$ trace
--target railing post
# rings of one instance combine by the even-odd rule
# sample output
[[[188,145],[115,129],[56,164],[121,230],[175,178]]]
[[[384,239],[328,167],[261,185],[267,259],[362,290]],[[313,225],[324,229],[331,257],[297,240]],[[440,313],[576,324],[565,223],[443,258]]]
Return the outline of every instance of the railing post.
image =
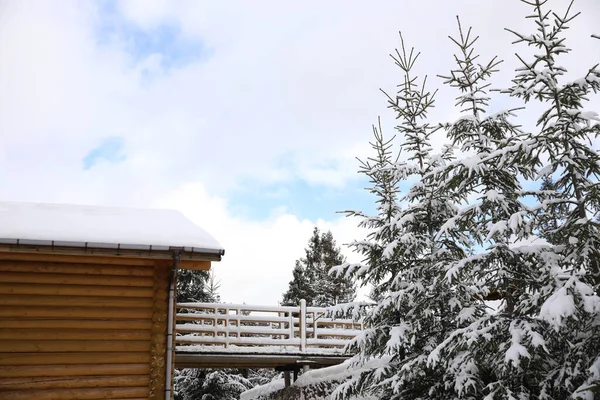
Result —
[[[236,310],[237,321],[236,322],[238,331],[237,336],[238,340],[241,336],[240,331],[241,331],[240,316],[240,310],[238,307]]]
[[[317,313],[315,312],[312,313],[313,332],[313,338],[316,339],[318,338],[317,329]]]
[[[290,342],[293,342],[295,336],[294,329],[294,323],[293,312],[289,311],[288,313],[289,317],[289,330],[290,328],[289,338]]]
[[[213,336],[216,339],[214,340],[218,340],[217,328],[218,324],[218,309],[216,305],[213,311],[214,315],[213,326],[214,327]]]
[[[228,348],[229,344],[229,337],[228,328],[229,326],[228,321],[230,310],[229,308],[225,308],[225,317],[223,322],[224,330],[225,342],[224,347],[227,348]]]
[[[306,348],[306,324],[307,320],[306,309],[306,303],[305,299],[301,299],[300,302],[300,313],[299,317],[300,325],[300,350],[301,352],[305,352]]]

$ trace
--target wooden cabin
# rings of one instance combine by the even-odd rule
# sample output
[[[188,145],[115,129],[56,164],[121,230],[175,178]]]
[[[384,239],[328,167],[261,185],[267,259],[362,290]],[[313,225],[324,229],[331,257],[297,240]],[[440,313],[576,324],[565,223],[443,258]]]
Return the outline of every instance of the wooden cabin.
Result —
[[[174,303],[176,272],[178,268],[208,270],[212,261],[219,261],[225,252],[212,236],[177,212],[168,210],[142,210],[47,204],[19,203],[0,203],[0,399],[172,399]]]

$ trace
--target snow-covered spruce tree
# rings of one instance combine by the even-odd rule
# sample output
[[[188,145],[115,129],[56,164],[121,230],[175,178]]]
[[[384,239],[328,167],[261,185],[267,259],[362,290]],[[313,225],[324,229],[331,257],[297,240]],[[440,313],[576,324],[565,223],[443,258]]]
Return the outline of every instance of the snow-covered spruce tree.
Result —
[[[445,266],[445,279],[452,288],[452,282],[463,282],[453,290],[454,297],[450,301],[460,310],[454,327],[428,356],[429,366],[437,366],[444,370],[444,391],[457,398],[537,398],[542,366],[550,360],[543,350],[540,332],[545,330],[546,324],[537,320],[531,310],[529,293],[538,276],[535,266],[538,258],[523,251],[519,244],[532,235],[527,209],[521,201],[521,186],[518,178],[532,178],[535,162],[528,150],[524,136],[509,119],[514,116],[512,110],[488,115],[490,77],[500,62],[495,59],[480,65],[474,46],[479,38],[471,36],[471,30],[464,32],[459,21],[459,36],[451,39],[459,50],[455,56],[456,68],[447,76],[442,76],[446,84],[459,90],[456,104],[462,114],[456,122],[444,125],[448,138],[456,148],[457,159],[433,174],[441,193],[452,196],[458,206],[457,211],[441,228],[437,235],[453,242],[462,247],[466,257],[451,262]],[[491,313],[484,300],[503,299],[498,309]]]
[[[210,275],[208,271],[200,271],[180,269],[177,274],[177,286],[176,290],[178,303],[187,302],[203,302],[212,301],[208,286],[210,278]]]
[[[577,110],[565,111],[562,118],[573,123],[570,129],[583,134],[560,151],[569,138],[550,141],[537,132],[524,138],[509,120],[513,112],[485,115],[488,100],[485,81],[497,65],[494,60],[484,66],[476,64],[471,37],[460,32],[457,69],[444,79],[462,92],[457,101],[464,114],[456,123],[444,125],[458,151],[459,160],[448,160],[450,154],[443,150],[442,165],[427,169],[400,204],[384,200],[381,177],[392,170],[396,180],[388,193],[398,194],[396,185],[409,178],[410,163],[391,165],[389,156],[362,167],[374,182],[374,192],[385,205],[374,218],[355,212],[350,214],[363,218],[361,225],[373,229],[367,240],[353,245],[366,256],[365,265],[346,265],[342,268],[376,284],[374,294],[382,302],[366,317],[370,328],[353,343],[357,376],[335,392],[339,398],[358,392],[377,392],[381,398],[468,398],[563,399],[573,395],[592,398],[588,387],[596,386],[600,375],[597,284],[595,263],[598,249],[598,158],[585,140],[596,136],[598,127],[588,120],[596,114],[579,112],[581,100],[575,102]],[[425,200],[438,198],[457,206],[438,214],[444,223],[421,216],[425,227],[411,231],[407,220],[414,221],[413,208],[422,208]],[[556,175],[556,182],[532,193],[543,199],[538,206],[524,206],[518,178],[529,180],[546,175]],[[551,88],[578,91],[583,96],[597,89],[598,74],[592,69],[584,79],[561,87],[556,81]],[[405,100],[419,97],[405,93],[403,107],[394,107],[404,124],[405,148],[421,139],[410,138],[410,103]],[[554,227],[548,241],[548,211],[565,209],[565,205],[571,208]],[[581,168],[569,180],[565,178],[577,157],[568,153],[587,145],[587,150],[579,152]],[[496,313],[488,313],[482,300],[493,295],[503,299]],[[543,116],[550,117],[552,131],[560,125],[560,111],[554,108]],[[429,239],[429,247],[411,247],[417,234]],[[408,254],[425,261],[418,269],[400,254]],[[584,197],[587,201],[585,209],[591,216],[583,220],[579,205]],[[554,167],[537,169],[547,159],[552,163],[552,151],[556,151]],[[574,181],[579,178],[586,191],[578,198]],[[365,368],[367,359],[381,359],[380,367]],[[515,84],[517,96],[530,90]],[[551,75],[553,69],[547,64],[540,75]],[[555,17],[556,27],[571,19]],[[538,77],[530,79],[534,87],[544,81]],[[439,307],[432,306],[431,293],[438,298]],[[543,28],[545,16],[540,11],[538,25]],[[549,37],[536,39],[548,47]],[[400,315],[385,310],[390,304]],[[429,187],[424,196],[414,195]],[[408,156],[421,153],[420,146]],[[575,226],[566,231],[570,219]],[[519,36],[525,41],[536,36]],[[382,150],[383,139],[375,149]],[[526,70],[536,69],[526,64]]]
[[[208,298],[211,302],[220,303],[221,301],[220,295],[218,292],[221,285],[221,281],[217,279],[215,274],[214,269],[211,269],[209,275],[208,280],[206,284],[206,290]]]
[[[398,184],[401,179],[395,172],[393,167],[398,161],[399,155],[393,156],[393,143],[395,136],[390,139],[384,138],[380,120],[377,128],[373,126],[374,141],[370,144],[376,154],[365,161],[359,160],[361,164],[359,172],[368,177],[372,187],[367,189],[376,197],[377,210],[378,214],[374,216],[368,215],[360,211],[347,211],[346,215],[360,219],[359,227],[374,231],[363,241],[356,241],[349,246],[366,257],[363,264],[342,264],[334,268],[336,274],[355,277],[361,280],[361,286],[372,285],[371,297],[380,301],[387,291],[386,285],[378,286],[383,280],[394,273],[394,265],[384,265],[389,261],[381,257],[385,249],[393,242],[395,231],[391,225],[401,210],[398,204],[399,191]]]
[[[176,376],[175,381],[176,385],[174,398],[177,400],[234,400],[239,399],[240,394],[254,387],[253,383],[236,370],[222,369],[201,369],[191,370],[185,370]]]
[[[523,43],[538,50],[531,61],[517,55],[522,65],[507,92],[527,103],[537,100],[547,108],[537,120],[537,128],[528,139],[529,147],[536,156],[539,177],[549,176],[554,180],[551,190],[536,192],[538,203],[530,207],[533,232],[542,237],[548,234],[544,211],[558,207],[565,213],[558,226],[553,230],[549,245],[542,248],[533,248],[538,254],[539,285],[531,293],[531,310],[553,328],[543,333],[546,348],[552,360],[545,367],[543,380],[539,383],[546,398],[564,398],[571,396],[591,399],[594,395],[587,388],[600,382],[600,242],[599,216],[600,210],[600,156],[591,142],[600,135],[599,114],[584,109],[589,96],[600,91],[600,70],[594,65],[579,79],[565,82],[566,69],[558,63],[561,56],[570,52],[566,45],[565,31],[578,14],[572,13],[573,1],[562,15],[545,9],[546,0],[521,0],[534,11],[527,17],[534,20],[537,28],[533,34],[524,34],[512,31],[517,39],[515,43]]]
[[[338,272],[357,276],[363,284],[370,284],[374,287],[372,296],[381,300],[372,308],[367,310],[365,321],[367,328],[349,346],[349,350],[358,352],[352,359],[353,368],[360,372],[336,389],[333,395],[337,398],[347,398],[357,393],[370,394],[387,399],[447,398],[444,386],[444,369],[429,365],[427,356],[455,326],[460,308],[450,303],[454,291],[460,290],[461,283],[448,285],[444,278],[443,266],[464,256],[463,248],[451,241],[436,236],[439,229],[456,212],[451,198],[440,192],[431,174],[450,161],[451,149],[444,147],[440,153],[435,154],[430,143],[434,128],[427,121],[427,114],[434,102],[434,94],[426,90],[426,80],[420,81],[411,73],[419,55],[412,50],[408,52],[402,39],[402,49],[392,56],[402,72],[403,80],[396,95],[387,97],[389,106],[395,112],[400,122],[396,127],[402,140],[400,147],[401,157],[394,156],[393,140],[385,140],[380,129],[374,129],[375,141],[371,144],[377,155],[361,163],[361,172],[368,176],[372,184],[370,190],[377,198],[377,214],[373,216],[352,210],[348,215],[360,218],[359,225],[371,231],[365,240],[352,243],[352,247],[364,256],[363,264],[346,264],[339,267]],[[409,186],[410,190],[402,196],[399,191],[402,186]],[[378,359],[381,363],[373,363],[373,359]]]
[[[318,281],[317,288],[318,291],[314,299],[314,305],[326,307],[342,303],[347,303],[353,301],[356,296],[356,286],[353,280],[341,277],[330,275],[329,273],[332,268],[345,262],[345,258],[341,253],[341,249],[336,243],[331,232],[329,231],[321,234],[320,243],[322,254],[320,263],[314,263],[315,271],[313,275],[317,276]]]
[[[324,307],[352,301],[356,295],[356,288],[354,282],[350,279],[329,275],[329,271],[332,267],[342,264],[345,260],[330,231],[322,234],[316,226],[305,250],[305,257],[297,261],[293,273],[293,279],[289,284],[288,290],[283,295],[282,305],[298,305],[301,299],[305,299],[308,306],[320,306]]]
[[[301,260],[296,260],[292,279],[289,284],[288,290],[283,295],[282,305],[289,306],[297,306],[300,299],[312,299],[314,296],[314,290],[309,281],[304,267],[300,261]]]

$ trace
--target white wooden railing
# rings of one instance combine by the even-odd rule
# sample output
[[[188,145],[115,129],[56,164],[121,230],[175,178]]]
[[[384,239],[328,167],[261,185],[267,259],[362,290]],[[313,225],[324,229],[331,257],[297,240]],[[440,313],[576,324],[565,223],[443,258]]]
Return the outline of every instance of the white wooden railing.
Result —
[[[362,322],[348,319],[327,318],[327,308],[307,307],[303,299],[299,306],[261,306],[209,303],[178,303],[176,318],[176,343],[178,351],[192,351],[215,352],[221,351],[263,353],[340,353],[344,346],[363,329]]]

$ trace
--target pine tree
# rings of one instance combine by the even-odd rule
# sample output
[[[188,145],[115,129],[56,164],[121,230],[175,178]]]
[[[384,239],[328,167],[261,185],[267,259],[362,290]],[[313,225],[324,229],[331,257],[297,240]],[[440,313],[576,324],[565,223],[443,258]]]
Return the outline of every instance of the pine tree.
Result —
[[[188,302],[208,302],[212,301],[207,285],[210,278],[210,275],[208,271],[200,271],[183,269],[179,269],[177,275],[177,303]]]
[[[556,63],[558,56],[568,52],[563,34],[576,15],[559,16],[542,10],[545,0],[521,0],[532,6],[538,31],[532,35],[516,34],[519,41],[542,50],[531,63],[524,61],[507,93],[528,102],[536,98],[549,107],[538,120],[539,132],[523,133],[511,122],[516,110],[487,115],[489,79],[499,64],[496,58],[480,66],[474,48],[477,38],[459,28],[455,69],[443,79],[461,92],[456,102],[463,114],[455,123],[442,125],[453,144],[435,155],[431,150],[431,133],[426,114],[434,99],[410,74],[417,57],[403,49],[394,57],[405,76],[397,96],[388,98],[390,106],[398,115],[403,155],[401,163],[392,156],[393,142],[384,140],[380,129],[375,129],[375,158],[362,163],[361,171],[370,177],[378,204],[378,214],[373,217],[357,211],[348,213],[361,219],[359,225],[372,230],[366,240],[353,243],[354,249],[366,256],[363,264],[346,264],[338,270],[374,285],[373,296],[381,301],[366,315],[367,330],[353,342],[355,377],[335,390],[336,397],[344,398],[356,393],[374,393],[378,398],[427,399],[468,398],[503,399],[561,399],[572,397],[592,399],[600,384],[600,318],[599,277],[600,158],[589,141],[600,133],[598,114],[582,109],[587,97],[600,89],[600,72],[593,66],[583,78],[562,85],[559,79],[566,71]],[[502,300],[498,309],[490,313],[484,300],[494,295]],[[539,191],[522,190],[522,180],[529,186],[546,177]],[[401,196],[399,189],[407,186],[411,188]],[[381,361],[373,367],[373,359]]]
[[[283,296],[282,305],[298,305],[301,299],[305,299],[307,305],[325,307],[352,301],[356,295],[355,285],[350,279],[334,276],[329,273],[332,268],[343,263],[345,259],[341,253],[341,249],[337,246],[332,234],[328,232],[321,234],[319,229],[315,227],[308,246],[305,250],[305,257],[297,261],[293,273],[293,280],[289,282],[289,287]]]
[[[516,43],[522,43],[539,50],[531,62],[517,55],[522,65],[507,92],[511,95],[521,99],[527,104],[536,99],[547,108],[537,120],[537,130],[531,133],[528,139],[528,146],[536,158],[538,176],[553,178],[552,190],[536,193],[539,201],[529,209],[533,233],[541,237],[547,236],[551,245],[538,249],[537,284],[528,289],[535,296],[531,302],[531,309],[549,326],[540,333],[552,361],[544,365],[540,391],[548,398],[565,398],[569,396],[588,398],[593,396],[586,388],[599,382],[600,376],[600,275],[600,232],[598,218],[600,211],[600,154],[592,147],[591,139],[599,137],[600,129],[598,113],[584,110],[589,95],[600,91],[600,70],[595,66],[587,70],[584,76],[571,82],[563,82],[566,69],[559,64],[560,57],[571,52],[566,46],[565,32],[579,13],[572,13],[572,1],[563,16],[545,9],[547,0],[522,1],[534,10],[528,18],[535,20],[536,32],[527,35],[511,31],[517,38]],[[547,233],[547,210],[561,210],[561,224]]]
[[[430,367],[437,366],[444,370],[445,389],[459,396],[509,398],[517,393],[528,397],[537,390],[531,384],[537,371],[533,368],[526,370],[521,367],[522,349],[526,347],[533,356],[541,345],[538,341],[539,322],[534,319],[525,303],[521,302],[523,293],[527,292],[529,283],[536,278],[531,267],[535,259],[513,248],[530,234],[526,208],[520,200],[521,186],[518,178],[531,178],[533,162],[528,152],[523,152],[523,134],[509,119],[515,116],[513,109],[494,114],[486,113],[490,101],[488,80],[501,62],[494,58],[483,64],[479,64],[475,47],[478,37],[473,37],[470,29],[465,32],[458,21],[459,36],[451,39],[459,50],[455,56],[456,68],[447,76],[442,76],[445,83],[459,90],[456,103],[462,114],[456,122],[444,125],[447,136],[455,147],[457,158],[435,175],[440,193],[451,194],[458,207],[455,214],[442,226],[437,234],[461,246],[465,256],[445,265],[445,281],[461,282],[462,286],[449,301],[461,311],[455,318],[455,325],[427,356]],[[503,301],[495,312],[489,312],[484,300],[500,297]],[[529,368],[548,360],[545,355],[530,358]]]
[[[294,306],[298,305],[300,299],[313,299],[315,295],[315,291],[308,279],[306,275],[305,269],[299,259],[296,262],[293,272],[293,278],[289,283],[288,291],[283,296],[282,305],[290,306]]]
[[[214,269],[211,269],[209,274],[208,281],[206,284],[206,294],[209,302],[220,303],[221,299],[218,292],[221,285],[221,281],[216,278],[215,274]]]
[[[175,400],[234,400],[239,399],[240,394],[250,389],[255,386],[251,381],[244,377],[241,371],[226,369],[186,369],[179,372],[175,378]]]
[[[363,264],[345,264],[345,275],[353,274],[361,279],[361,284],[373,284],[372,296],[382,300],[366,313],[365,324],[369,327],[349,347],[359,353],[353,358],[354,367],[363,372],[341,386],[333,394],[339,398],[348,397],[358,392],[374,394],[379,398],[422,398],[428,393],[444,393],[443,369],[439,367],[430,367],[426,355],[453,326],[459,308],[450,302],[460,285],[449,285],[443,280],[441,266],[464,255],[462,248],[452,241],[436,237],[437,232],[455,210],[452,199],[437,190],[437,183],[431,177],[434,172],[446,165],[452,158],[451,148],[445,147],[437,154],[432,150],[431,137],[435,130],[426,120],[436,94],[426,90],[426,78],[420,82],[412,73],[419,54],[407,50],[401,37],[402,50],[392,57],[404,76],[397,95],[388,97],[389,107],[395,111],[400,122],[396,128],[403,139],[398,157],[393,153],[393,140],[385,140],[380,129],[374,128],[375,141],[371,144],[377,155],[361,164],[361,171],[369,177],[373,186],[370,190],[377,198],[377,216],[352,211],[347,214],[361,219],[359,226],[372,230],[366,240],[353,243],[354,249],[365,256]],[[400,183],[416,181],[405,194],[400,195]],[[370,368],[372,358],[380,358],[381,364]]]

